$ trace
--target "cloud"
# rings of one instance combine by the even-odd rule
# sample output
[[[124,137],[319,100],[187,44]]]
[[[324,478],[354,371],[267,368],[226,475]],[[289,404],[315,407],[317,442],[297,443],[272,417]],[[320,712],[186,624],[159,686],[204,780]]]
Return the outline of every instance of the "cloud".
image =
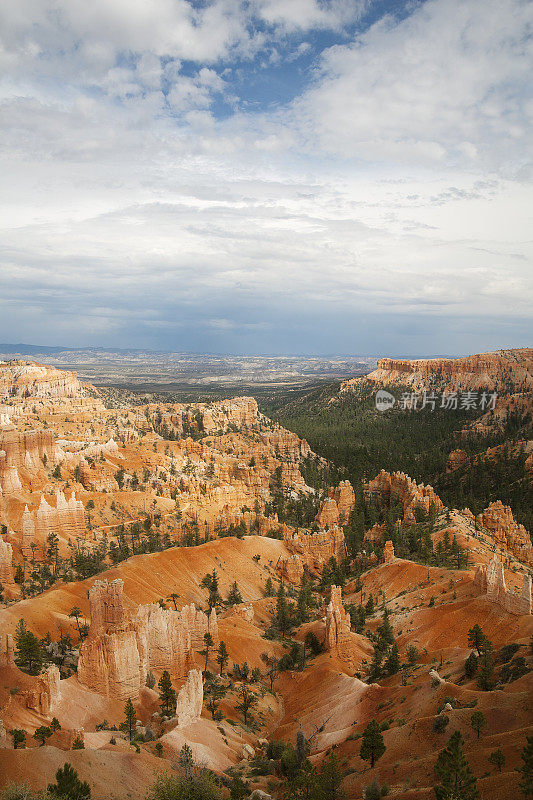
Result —
[[[498,330],[522,337],[530,312],[531,284],[526,119],[527,4],[512,0],[497,4],[492,0],[432,0],[405,8],[403,17],[385,16],[369,27],[359,24],[368,6],[351,2],[257,0],[244,5],[236,0],[217,0],[208,4],[162,1],[155,16],[148,2],[57,0],[52,8],[35,0],[3,5],[4,38],[0,61],[7,73],[0,87],[2,182],[0,188],[0,337],[70,342],[153,343],[159,347],[185,341],[190,349],[240,349],[301,351],[312,346],[345,353],[360,346],[373,353],[414,342],[429,348],[428,323],[446,343],[445,320],[475,346],[491,318]],[[295,53],[305,56],[308,73],[294,100],[274,103],[268,90],[285,68],[292,81]],[[309,52],[326,29],[338,42],[313,60]],[[372,347],[362,328],[374,327],[381,325],[380,347]],[[263,102],[251,102],[259,73],[267,89]],[[275,49],[276,65],[267,57]]]
[[[531,139],[529,132],[531,105],[525,101],[530,89],[532,5],[520,0],[427,0],[399,23],[393,16],[383,18],[349,44],[335,46],[324,52],[315,76],[315,85],[293,104],[294,124],[311,145],[345,157],[392,162],[432,163],[441,168],[448,164],[467,163],[469,168],[483,165],[512,172],[519,168],[530,153]]]

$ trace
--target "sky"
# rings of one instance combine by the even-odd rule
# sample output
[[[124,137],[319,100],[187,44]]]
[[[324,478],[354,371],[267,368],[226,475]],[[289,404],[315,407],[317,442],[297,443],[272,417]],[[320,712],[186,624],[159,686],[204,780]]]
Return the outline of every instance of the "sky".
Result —
[[[532,247],[531,88],[533,3],[516,0],[95,0],[0,0],[0,341],[72,346],[95,346],[241,354],[457,355],[532,344]]]

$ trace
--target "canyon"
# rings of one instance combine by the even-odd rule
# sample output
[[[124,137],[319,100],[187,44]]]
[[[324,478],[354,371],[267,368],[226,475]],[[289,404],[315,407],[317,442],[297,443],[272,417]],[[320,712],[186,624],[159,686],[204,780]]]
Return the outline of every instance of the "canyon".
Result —
[[[445,702],[451,727],[464,733],[467,755],[485,800],[500,800],[503,785],[517,791],[521,747],[531,723],[531,570],[533,565],[531,537],[510,506],[494,497],[485,507],[450,508],[434,487],[401,471],[375,471],[357,486],[313,451],[306,440],[262,414],[254,397],[239,396],[206,402],[129,402],[78,381],[76,374],[24,361],[0,363],[1,410],[0,427],[0,769],[3,779],[28,780],[36,790],[48,785],[57,767],[70,760],[97,800],[144,798],[156,769],[171,770],[185,743],[197,759],[223,778],[230,768],[246,778],[251,789],[280,799],[286,791],[278,769],[263,775],[254,768],[254,758],[264,759],[268,740],[295,744],[297,732],[303,733],[310,762],[319,768],[333,751],[348,765],[342,784],[347,797],[360,799],[373,776],[399,800],[430,797],[435,754],[447,741],[432,726]],[[374,374],[356,380],[431,388],[442,374],[450,386],[498,391],[530,387],[531,350],[430,363],[381,359]],[[494,646],[496,691],[483,690],[465,674],[469,630],[477,623]],[[371,719],[379,723],[387,750],[371,772],[360,755],[360,736]],[[387,611],[400,661],[397,671],[375,670],[376,647]],[[41,643],[45,659],[35,675],[20,658],[20,619]],[[474,700],[488,720],[487,738],[473,738],[469,721]],[[159,681],[169,674],[175,700],[164,713],[160,708]],[[122,729],[125,702],[132,700],[137,732],[132,742]],[[54,717],[62,726],[39,748],[32,734]],[[465,468],[469,455],[457,446],[448,459],[448,476]],[[504,772],[487,771],[487,755],[499,746],[506,752]],[[405,542],[424,539],[431,556],[406,557]],[[239,702],[246,690],[255,695],[251,725],[243,717]],[[508,680],[503,653],[511,644],[519,655],[510,662],[517,675]],[[13,749],[12,729],[26,731],[26,747]],[[224,689],[218,707],[209,705],[216,680]],[[278,628],[284,601],[289,611],[289,631]],[[227,662],[217,660],[222,642],[227,650]],[[79,737],[85,749],[70,749]]]

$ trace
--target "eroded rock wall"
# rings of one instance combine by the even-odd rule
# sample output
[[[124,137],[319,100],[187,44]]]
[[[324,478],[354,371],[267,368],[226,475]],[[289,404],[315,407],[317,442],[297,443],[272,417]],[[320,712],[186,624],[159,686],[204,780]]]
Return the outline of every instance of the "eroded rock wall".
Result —
[[[486,565],[477,565],[475,571],[474,582],[486,595],[488,599],[501,607],[508,612],[515,615],[531,614],[532,582],[530,575],[523,575],[523,581],[522,590],[520,594],[514,592],[506,587],[503,563],[496,556]]]
[[[208,630],[218,646],[218,624],[215,610],[208,616],[191,604],[178,611],[161,608],[158,604],[140,605],[132,615],[126,612],[123,603],[123,581],[116,580],[109,583],[105,581],[96,581],[89,593],[91,612],[91,622],[88,636],[81,646],[78,667],[78,678],[82,683],[95,691],[120,699],[137,697],[150,669],[160,672],[166,669],[175,677],[185,677],[194,663],[194,653],[204,647],[204,635]]]
[[[493,502],[482,512],[476,518],[476,522],[482,527],[487,530],[497,545],[525,563],[533,565],[533,548],[530,535],[524,527],[515,521],[510,507],[498,500]]]

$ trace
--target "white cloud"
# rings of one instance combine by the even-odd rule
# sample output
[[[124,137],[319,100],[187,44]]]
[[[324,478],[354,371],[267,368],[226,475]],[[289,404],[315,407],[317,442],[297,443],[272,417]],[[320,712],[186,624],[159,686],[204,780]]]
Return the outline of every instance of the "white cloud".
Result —
[[[523,102],[530,86],[532,42],[528,32],[533,21],[533,5],[518,0],[429,0],[399,24],[392,18],[383,19],[349,45],[331,47],[323,56],[314,86],[295,102],[293,108],[295,122],[311,145],[342,156],[391,162],[434,163],[440,168],[446,163],[468,162],[468,167],[480,165],[494,169],[502,166],[511,171],[523,163],[531,144],[528,128],[531,109]]]
[[[4,38],[0,61],[8,73],[1,87],[0,304],[6,335],[23,315],[38,329],[52,322],[61,332],[104,329],[120,332],[139,320],[156,331],[186,326],[176,315],[188,313],[208,331],[272,331],[272,315],[285,308],[289,317],[325,315],[334,327],[338,315],[397,312],[407,319],[453,313],[459,317],[528,318],[531,296],[526,121],[532,106],[523,101],[528,53],[524,31],[531,9],[514,0],[433,0],[420,5],[403,21],[386,18],[350,42],[325,51],[310,85],[293,101],[270,113],[236,111],[221,122],[213,113],[217,97],[233,103],[232,54],[249,55],[276,45],[278,54],[307,51],[307,42],[284,44],[297,31],[341,28],[363,8],[352,2],[257,0],[245,14],[238,0],[220,0],[196,10],[183,0],[163,0],[156,15],[150,2],[56,0],[53,8],[35,0],[4,4]],[[260,17],[272,28],[258,32],[249,19]]]

